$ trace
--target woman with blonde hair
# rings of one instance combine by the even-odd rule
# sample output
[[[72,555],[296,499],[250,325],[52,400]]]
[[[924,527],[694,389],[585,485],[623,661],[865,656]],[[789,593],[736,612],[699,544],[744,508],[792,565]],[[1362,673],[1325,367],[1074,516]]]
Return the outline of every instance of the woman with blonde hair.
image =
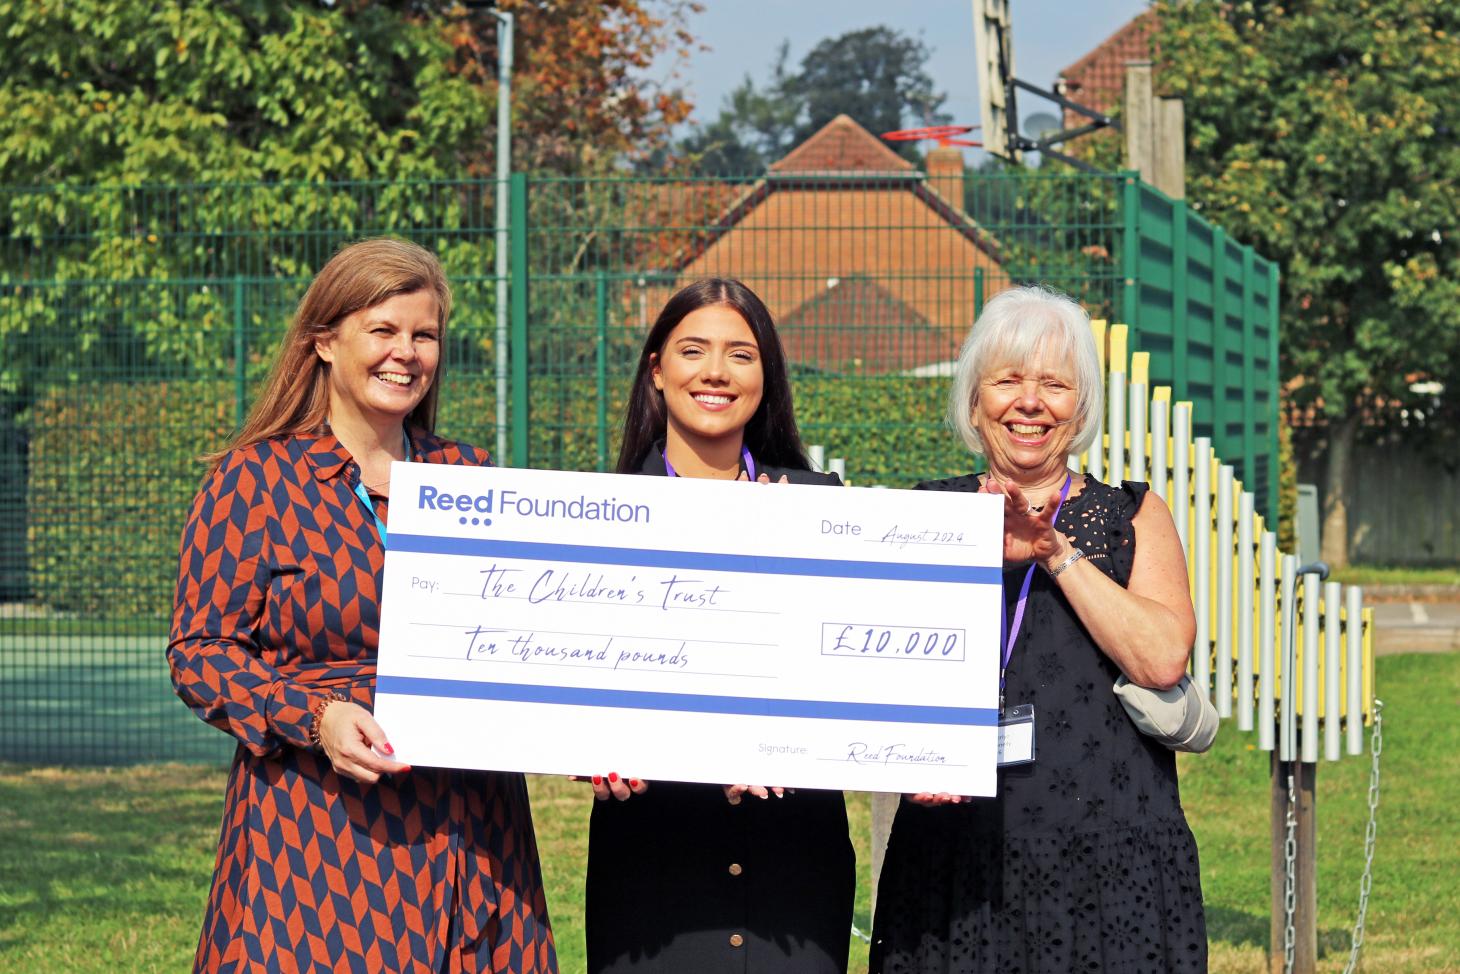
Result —
[[[451,292],[435,256],[415,244],[377,238],[345,247],[329,261],[306,290],[264,392],[229,448],[217,454],[184,528],[168,658],[176,692],[198,716],[236,738],[217,861],[194,970],[551,972],[557,969],[524,780],[520,774],[414,769],[394,760],[388,737],[372,716],[391,462],[489,465],[486,452],[435,436],[434,426]]]
[[[948,418],[971,452],[980,455],[984,472],[918,484],[918,489],[990,493],[1003,497],[1005,618],[1000,687],[1004,706],[1032,709],[1032,746],[999,768],[998,793],[989,799],[930,793],[906,796],[895,816],[880,878],[869,969],[874,974],[1101,972],[1203,972],[1208,963],[1197,846],[1182,811],[1174,755],[1163,743],[1142,734],[1114,694],[1117,677],[1148,688],[1172,688],[1185,674],[1196,627],[1184,556],[1171,513],[1144,483],[1107,484],[1069,469],[1069,460],[1095,445],[1104,391],[1098,355],[1085,311],[1068,297],[1045,287],[1015,287],[994,296],[972,327],[954,371]]]

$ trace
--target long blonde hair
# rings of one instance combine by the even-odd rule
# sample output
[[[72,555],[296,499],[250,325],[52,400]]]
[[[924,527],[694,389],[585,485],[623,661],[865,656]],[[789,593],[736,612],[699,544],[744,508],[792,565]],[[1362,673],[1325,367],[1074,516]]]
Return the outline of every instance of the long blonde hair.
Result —
[[[228,452],[279,436],[317,431],[323,426],[328,414],[330,365],[318,356],[315,342],[335,332],[343,318],[401,294],[430,289],[437,301],[441,353],[431,386],[406,421],[430,432],[434,430],[439,388],[445,370],[446,326],[452,306],[452,295],[441,266],[432,252],[415,244],[392,238],[374,238],[352,244],[338,251],[317,274],[304,295],[285,336],[262,395],[255,402],[244,425],[226,448],[204,458],[213,470]]]

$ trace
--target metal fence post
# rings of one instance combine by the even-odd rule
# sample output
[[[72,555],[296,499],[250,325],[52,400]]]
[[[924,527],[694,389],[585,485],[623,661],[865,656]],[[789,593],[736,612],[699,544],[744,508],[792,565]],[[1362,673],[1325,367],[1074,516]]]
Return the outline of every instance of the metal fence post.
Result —
[[[512,426],[512,466],[527,467],[529,458],[529,411],[528,364],[529,354],[527,330],[530,275],[528,269],[528,189],[526,173],[514,173],[511,177],[510,195],[511,279],[510,300],[511,304]]]
[[[1244,246],[1242,272],[1242,365],[1241,369],[1242,479],[1249,484],[1255,483],[1257,448],[1257,430],[1255,410],[1255,325],[1256,307],[1255,254],[1250,246]]]
[[[232,283],[232,300],[233,324],[235,403],[236,427],[241,430],[247,417],[247,387],[246,364],[247,344],[245,331],[246,323],[244,308],[244,281],[242,275],[234,275]]]
[[[1268,263],[1268,269],[1270,282],[1268,372],[1269,399],[1270,407],[1267,455],[1270,459],[1266,485],[1268,517],[1273,525],[1278,525],[1280,505],[1280,489],[1281,471],[1279,441],[1279,426],[1281,419],[1279,344],[1280,312],[1279,272],[1276,263]]]
[[[1211,414],[1208,420],[1211,424],[1213,444],[1218,456],[1231,457],[1230,444],[1226,435],[1228,417],[1226,395],[1228,383],[1226,373],[1228,298],[1227,294],[1228,272],[1227,254],[1228,239],[1222,228],[1216,227],[1212,235],[1212,287],[1211,374]]]
[[[1188,210],[1185,201],[1177,201],[1173,209],[1172,228],[1172,371],[1170,378],[1175,402],[1189,399],[1188,384],[1188,277],[1191,270],[1188,255]]]
[[[1140,235],[1140,211],[1142,199],[1142,186],[1139,173],[1128,171],[1121,174],[1124,181],[1122,200],[1122,272],[1123,278],[1122,319],[1135,333],[1133,341],[1139,343],[1139,315],[1140,293],[1139,283],[1141,242]]]
[[[595,278],[596,339],[595,344],[596,396],[596,440],[597,470],[602,473],[608,469],[607,398],[608,394],[607,371],[608,289],[607,275],[600,269]]]

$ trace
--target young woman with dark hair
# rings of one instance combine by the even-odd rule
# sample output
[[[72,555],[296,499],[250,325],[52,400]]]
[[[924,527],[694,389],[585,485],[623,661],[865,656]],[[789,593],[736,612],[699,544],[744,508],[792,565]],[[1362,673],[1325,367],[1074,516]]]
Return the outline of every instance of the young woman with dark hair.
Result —
[[[770,313],[758,296],[738,280],[711,278],[689,284],[670,298],[645,339],[628,405],[617,472],[638,474],[656,442],[668,440],[662,447],[727,450],[737,440],[733,453],[738,462],[742,446],[761,464],[804,472],[810,469],[795,422],[788,371]],[[674,393],[664,388],[664,366],[700,352],[697,344],[684,345],[684,338],[704,338],[687,331],[675,336],[675,347],[668,341],[687,317],[702,321],[718,312],[731,314],[750,335],[739,337],[753,347],[753,372],[758,373],[760,394],[749,410],[749,418],[732,423],[745,409],[735,410],[719,425],[727,427],[725,436],[693,436],[693,414],[677,415],[670,408]],[[709,384],[722,385],[717,376],[707,379]],[[728,364],[735,367],[742,359],[733,359]]]
[[[586,941],[590,974],[648,972],[841,974],[847,966],[855,867],[841,792],[645,781],[612,774],[595,778],[586,889]],[[737,280],[709,279],[690,284],[670,299],[645,340],[628,408],[617,471],[650,475],[840,485],[839,477],[811,472],[795,423],[785,359],[770,314],[757,296]]]

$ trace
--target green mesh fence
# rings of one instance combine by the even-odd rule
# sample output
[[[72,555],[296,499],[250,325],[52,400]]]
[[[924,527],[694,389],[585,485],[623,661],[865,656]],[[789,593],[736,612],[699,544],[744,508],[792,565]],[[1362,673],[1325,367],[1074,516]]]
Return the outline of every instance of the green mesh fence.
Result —
[[[182,520],[205,471],[197,457],[222,446],[243,416],[269,367],[272,352],[310,276],[341,244],[389,232],[434,248],[446,264],[461,303],[449,334],[443,425],[462,440],[490,442],[496,417],[487,377],[494,370],[493,182],[295,185],[211,185],[122,188],[51,187],[0,191],[0,533],[0,759],[40,762],[125,763],[146,760],[213,760],[227,757],[230,739],[196,719],[172,694],[164,654]]]
[[[312,273],[343,243],[381,233],[411,238],[441,255],[458,298],[449,334],[440,426],[446,435],[492,448],[497,438],[494,181],[384,183],[0,188],[0,660],[0,760],[97,764],[226,758],[230,739],[195,719],[173,696],[163,656],[182,518],[205,470],[197,458],[225,443],[252,400],[295,303]],[[1266,469],[1269,402],[1275,404],[1275,277],[1258,257],[1224,239],[1202,249],[1212,230],[1176,202],[1133,194],[1129,177],[1026,172],[929,179],[918,173],[795,173],[740,180],[513,179],[513,362],[508,463],[590,470],[612,468],[627,387],[644,330],[676,287],[705,275],[739,276],[762,295],[775,315],[793,368],[798,416],[806,439],[845,459],[853,483],[900,486],[969,469],[970,461],[942,424],[951,361],[982,303],[1010,284],[1041,281],[1070,292],[1098,316],[1132,323],[1136,350],[1148,325],[1153,345],[1176,349],[1176,321],[1185,322],[1179,354],[1153,350],[1153,379],[1185,381],[1209,427],[1248,447],[1224,451]],[[1196,244],[1173,242],[1176,223]],[[1211,253],[1227,257],[1219,276]]]

